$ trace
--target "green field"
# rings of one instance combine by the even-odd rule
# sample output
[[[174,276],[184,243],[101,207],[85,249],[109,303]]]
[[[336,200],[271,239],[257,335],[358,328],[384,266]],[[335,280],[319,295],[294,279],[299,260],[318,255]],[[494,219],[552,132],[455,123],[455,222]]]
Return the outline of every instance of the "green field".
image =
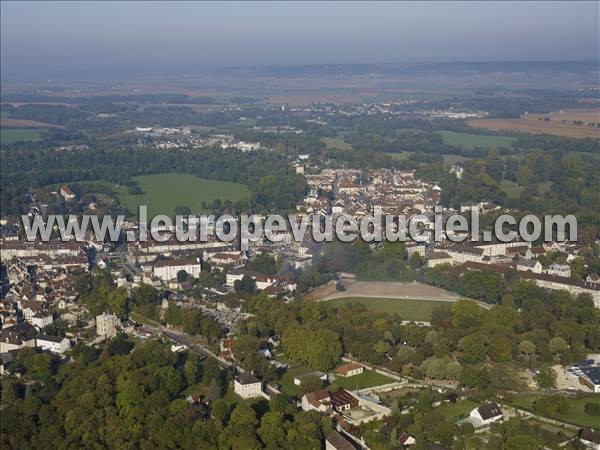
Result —
[[[334,137],[322,137],[321,140],[326,146],[327,148],[345,150],[351,150],[353,146],[344,141],[343,137],[338,136]]]
[[[446,419],[453,422],[469,415],[472,410],[479,405],[471,400],[467,399],[465,400],[461,400],[456,403],[444,403],[436,409],[443,414]]]
[[[39,128],[0,128],[0,144],[11,144],[15,142],[22,141],[31,141],[33,142],[41,140],[41,134],[47,129]]]
[[[191,175],[171,173],[134,177],[145,194],[139,195],[130,195],[126,187],[120,188],[119,198],[122,204],[133,213],[137,213],[138,205],[147,205],[149,218],[159,214],[173,215],[176,206],[185,206],[190,208],[192,212],[199,212],[201,201],[209,203],[217,199],[234,201],[248,199],[251,193],[246,186],[242,184],[204,179]]]
[[[598,417],[586,413],[584,409],[586,403],[600,403],[600,395],[594,394],[587,394],[568,399],[568,410],[563,414],[557,414],[550,417],[556,419],[579,426],[583,426],[597,428],[599,422]],[[533,411],[532,405],[535,400],[543,396],[543,394],[523,394],[507,399],[507,403],[528,410]]]
[[[552,185],[551,181],[539,183],[527,186],[521,186],[514,183],[513,181],[504,179],[500,183],[500,189],[502,190],[510,197],[516,198],[520,196],[524,189],[529,189],[534,195],[538,192],[542,195],[545,193],[550,192]]]
[[[400,161],[406,160],[410,155],[414,153],[415,152],[406,151],[402,151],[404,152],[395,152],[385,153],[385,155]]]
[[[350,390],[364,389],[369,387],[378,386],[395,382],[395,380],[386,376],[380,374],[371,370],[365,369],[361,374],[348,377],[338,377],[333,381],[330,389],[335,390],[338,388],[342,388]]]
[[[436,132],[441,135],[445,144],[466,148],[481,147],[497,148],[502,147],[511,148],[513,143],[517,138],[508,137],[485,135],[472,134],[447,131]]]
[[[360,297],[349,297],[327,301],[335,306],[339,306],[346,305],[350,303],[360,303],[369,309],[377,313],[383,312],[392,314],[397,312],[403,320],[416,321],[430,321],[432,312],[434,308],[447,302],[439,301],[407,299],[379,298]]]

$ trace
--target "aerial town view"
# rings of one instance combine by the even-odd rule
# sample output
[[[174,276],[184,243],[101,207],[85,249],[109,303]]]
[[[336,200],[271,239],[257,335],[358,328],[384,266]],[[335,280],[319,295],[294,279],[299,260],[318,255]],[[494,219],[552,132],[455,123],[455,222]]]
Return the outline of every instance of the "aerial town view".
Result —
[[[600,450],[600,1],[479,2],[42,2],[1,0],[0,167],[0,449],[431,450]]]

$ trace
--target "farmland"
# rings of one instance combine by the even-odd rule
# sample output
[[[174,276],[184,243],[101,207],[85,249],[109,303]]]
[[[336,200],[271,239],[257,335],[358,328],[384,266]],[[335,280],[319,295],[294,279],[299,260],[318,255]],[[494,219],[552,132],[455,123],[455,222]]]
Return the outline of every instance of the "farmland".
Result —
[[[482,147],[495,148],[504,147],[511,148],[513,142],[517,139],[510,137],[484,135],[463,133],[448,131],[442,131],[438,132],[442,137],[445,144],[466,148]]]
[[[518,119],[481,119],[470,121],[469,125],[476,128],[483,128],[496,131],[511,131],[535,133],[542,133],[574,138],[600,138],[600,129],[598,125],[600,122],[600,110],[596,109],[583,109],[581,110],[569,110],[539,115],[525,115]]]
[[[204,179],[191,175],[168,173],[134,177],[144,193],[139,195],[131,195],[124,188],[120,189],[119,198],[122,204],[134,214],[139,205],[147,205],[149,217],[159,214],[165,214],[170,215],[174,214],[175,207],[180,206],[189,207],[192,212],[198,212],[202,201],[209,203],[217,199],[234,201],[247,199],[250,195],[248,188],[242,184]]]
[[[3,144],[11,144],[15,142],[22,141],[37,141],[41,140],[41,134],[45,131],[44,129],[28,128],[0,128],[0,142]]]

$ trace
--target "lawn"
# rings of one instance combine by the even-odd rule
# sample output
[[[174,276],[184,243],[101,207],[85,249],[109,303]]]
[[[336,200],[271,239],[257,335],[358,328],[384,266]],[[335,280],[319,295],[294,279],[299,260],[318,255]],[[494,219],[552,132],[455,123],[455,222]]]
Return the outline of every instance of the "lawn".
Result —
[[[374,371],[365,369],[361,374],[348,377],[338,377],[332,383],[330,389],[335,390],[338,388],[342,388],[352,390],[362,389],[392,383],[396,380],[380,374]]]
[[[41,140],[41,134],[47,129],[33,128],[0,128],[0,144],[11,144],[15,142],[22,141],[31,141],[33,142]]]
[[[294,384],[294,377],[296,376],[313,371],[315,370],[305,366],[299,366],[295,367],[290,367],[284,374],[279,381],[282,387],[282,391],[289,396],[299,396],[299,386]]]
[[[397,312],[403,320],[418,321],[430,321],[433,309],[447,302],[441,301],[433,301],[427,300],[383,298],[357,297],[348,297],[327,301],[335,306],[339,306],[346,305],[350,303],[360,303],[369,309],[377,313],[383,312],[392,314]]]
[[[509,362],[507,363],[495,363],[490,372],[490,383],[492,388],[496,390],[526,390],[528,387],[528,372],[526,368],[522,366],[520,366],[518,362]]]
[[[119,198],[122,204],[136,215],[139,205],[148,205],[148,218],[160,214],[173,215],[176,206],[185,206],[190,208],[192,212],[199,212],[201,202],[204,201],[209,204],[216,199],[236,201],[249,198],[250,193],[247,187],[241,184],[228,182],[204,179],[191,175],[170,173],[133,177],[139,184],[144,194],[138,195],[132,195],[128,193],[127,188],[120,188]]]
[[[468,400],[462,400],[455,403],[444,403],[436,410],[442,413],[447,420],[451,421],[455,421],[468,416],[473,409],[479,405],[475,402],[467,399]]]
[[[502,147],[511,148],[513,143],[517,138],[475,134],[463,133],[448,131],[440,131],[436,133],[441,135],[445,144],[466,148],[481,147],[497,148]]]
[[[579,426],[592,427],[597,428],[599,420],[598,416],[594,416],[586,413],[584,409],[586,403],[593,402],[600,403],[600,395],[588,394],[583,394],[572,398],[568,398],[568,410],[563,414],[557,414],[549,417]],[[523,394],[507,399],[507,403],[528,410],[533,411],[533,403],[536,399],[541,398],[544,394]]]

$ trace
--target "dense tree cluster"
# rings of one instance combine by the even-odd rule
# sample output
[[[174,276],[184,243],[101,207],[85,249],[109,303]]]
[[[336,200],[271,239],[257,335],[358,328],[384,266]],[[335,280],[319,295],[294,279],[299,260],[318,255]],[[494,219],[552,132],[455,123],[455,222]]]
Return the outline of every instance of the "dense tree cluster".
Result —
[[[172,353],[161,341],[151,340],[139,345],[131,352],[115,352],[104,351],[82,345],[75,347],[70,364],[58,365],[55,357],[28,349],[19,352],[17,366],[22,374],[21,379],[2,378],[2,396],[1,447],[7,449],[55,448],[60,449],[103,448],[173,448],[192,449],[205,448],[238,449],[280,448],[285,449],[321,449],[324,436],[331,427],[329,420],[316,413],[301,413],[284,398],[276,397],[269,402],[234,401],[226,395],[228,380],[212,358],[202,362],[197,355]],[[192,404],[185,400],[188,394],[204,398],[204,403]]]
[[[138,149],[134,151],[123,151],[119,149],[96,148],[92,151],[66,151],[60,152],[50,149],[38,149],[14,151],[4,150],[0,152],[2,163],[1,181],[3,214],[16,214],[25,212],[25,194],[39,190],[45,186],[61,183],[97,180],[105,180],[124,185],[135,185],[132,176],[170,172],[192,174],[204,178],[235,182],[247,185],[253,194],[249,206],[251,210],[264,211],[293,209],[305,192],[306,185],[303,177],[292,172],[285,158],[269,152],[225,152],[208,149],[191,150],[187,152],[164,152],[147,149]]]

